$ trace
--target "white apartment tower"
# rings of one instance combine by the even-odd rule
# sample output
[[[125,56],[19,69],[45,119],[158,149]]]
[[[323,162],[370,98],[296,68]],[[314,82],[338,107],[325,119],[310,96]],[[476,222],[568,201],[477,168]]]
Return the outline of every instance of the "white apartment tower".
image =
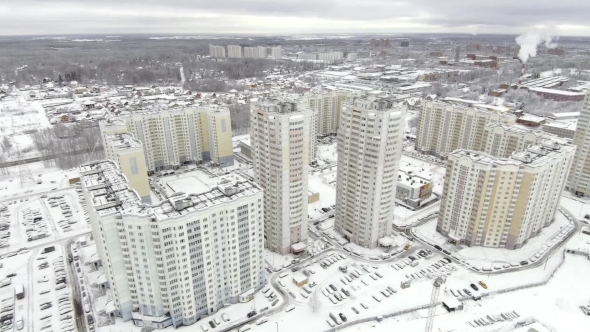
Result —
[[[228,45],[227,48],[227,52],[228,58],[242,58],[242,50],[241,46],[237,45]]]
[[[237,303],[241,294],[259,290],[265,282],[263,243],[263,225],[262,190],[254,183],[235,175],[222,177],[216,186],[201,194],[185,194],[179,193],[160,203],[152,206],[142,204],[136,192],[129,188],[125,179],[113,161],[100,161],[79,166],[83,191],[89,205],[89,216],[100,259],[105,270],[109,286],[112,291],[115,314],[126,320],[133,320],[135,325],[163,328],[171,325],[175,326],[190,325],[231,303]]]
[[[489,123],[484,127],[484,131],[481,151],[495,157],[505,158],[509,158],[513,152],[521,152],[526,150],[528,146],[540,143],[545,140],[557,141],[564,143],[566,141],[554,135],[513,125],[506,125],[499,123]]]
[[[267,58],[268,52],[268,48],[265,46],[257,46],[256,49],[256,58],[265,59]]]
[[[574,136],[573,142],[577,147],[576,154],[570,175],[567,188],[570,191],[579,196],[586,196],[590,195],[590,90],[588,90],[585,98]]]
[[[277,46],[275,47],[271,47],[271,54],[272,58],[276,60],[280,60],[282,57],[282,50],[281,46]]]
[[[556,214],[561,194],[565,186],[574,157],[576,146],[559,143],[555,141],[544,141],[540,144],[529,146],[526,151],[514,152],[509,159],[492,156],[484,153],[460,149],[448,154],[447,170],[436,230],[453,242],[470,246],[501,247],[511,249],[520,248],[530,238],[536,235],[553,221]]]
[[[510,125],[515,123],[516,117],[512,114],[505,112],[498,112],[455,104],[449,102],[433,101],[427,101],[420,112],[417,133],[416,150],[425,153],[434,155],[443,158],[453,151],[459,149],[466,149],[470,150],[481,151],[485,143],[484,138],[484,132],[485,126],[489,123],[498,123]]]
[[[314,110],[317,114],[317,126],[316,137],[321,137],[329,135],[336,134],[337,132],[340,121],[340,113],[341,115],[343,105],[346,99],[346,94],[342,92],[323,92],[321,93],[306,94],[302,99],[302,104]]]
[[[311,122],[312,114],[311,110],[298,107],[296,102],[284,100],[263,100],[252,105],[251,112],[251,144],[254,164],[255,180],[264,190],[265,231],[266,247],[275,252],[282,254],[289,253],[293,244],[306,242],[308,217],[307,213],[308,191],[308,172]]]
[[[221,46],[213,45],[209,45],[209,47],[210,57],[217,58],[224,58],[226,53],[225,52],[225,47]]]
[[[256,47],[244,47],[244,58],[257,58],[257,51]]]
[[[380,239],[390,234],[393,221],[399,162],[402,152],[402,143],[406,110],[389,99],[360,97],[343,106],[338,133],[338,164],[337,175],[335,229],[350,241],[364,247],[373,248],[377,246]]]

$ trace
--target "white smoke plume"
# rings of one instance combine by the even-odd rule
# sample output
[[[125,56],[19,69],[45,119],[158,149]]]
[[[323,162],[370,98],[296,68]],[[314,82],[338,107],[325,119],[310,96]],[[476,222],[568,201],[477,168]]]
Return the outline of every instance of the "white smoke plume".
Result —
[[[548,48],[552,49],[557,47],[557,42],[559,37],[555,37],[548,33],[538,33],[530,32],[516,37],[516,43],[521,46],[519,51],[518,56],[523,63],[526,63],[529,58],[537,56],[537,46],[543,44]]]

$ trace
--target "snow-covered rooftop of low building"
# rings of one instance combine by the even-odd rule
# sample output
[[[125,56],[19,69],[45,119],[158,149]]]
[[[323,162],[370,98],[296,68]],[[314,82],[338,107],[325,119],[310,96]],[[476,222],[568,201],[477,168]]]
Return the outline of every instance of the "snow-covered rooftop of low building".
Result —
[[[123,150],[131,148],[137,148],[142,146],[142,143],[138,140],[131,134],[127,133],[120,133],[122,134],[107,135],[106,138],[111,141],[113,147],[119,150]]]

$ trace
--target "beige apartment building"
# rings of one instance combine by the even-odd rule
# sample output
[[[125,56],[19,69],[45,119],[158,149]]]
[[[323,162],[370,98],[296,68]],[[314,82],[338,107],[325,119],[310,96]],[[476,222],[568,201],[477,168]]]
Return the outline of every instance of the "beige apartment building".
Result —
[[[215,107],[197,108],[190,107],[158,111],[138,111],[129,116],[106,120],[101,122],[100,127],[104,142],[106,134],[129,132],[143,144],[148,172],[153,172],[173,168],[190,163],[200,163],[204,161],[212,161],[223,167],[233,165],[231,121],[229,110]]]
[[[590,195],[590,112],[590,91],[589,89],[584,100],[579,120],[578,120],[573,142],[577,147],[576,154],[568,182],[567,189],[579,196],[586,196]]]
[[[566,141],[554,135],[540,131],[537,131],[514,125],[507,125],[499,123],[489,123],[484,128],[483,142],[481,151],[495,157],[506,158],[510,157],[513,152],[518,152],[525,151],[528,146],[535,144],[539,144],[545,140],[557,141],[564,143]]]
[[[344,105],[340,120],[337,151],[338,157],[336,200],[335,229],[344,237],[350,241],[364,247],[373,248],[377,246],[380,238],[390,235],[393,222],[399,162],[402,154],[402,144],[406,111],[404,107],[395,104],[390,100],[382,98],[359,97]]]
[[[483,150],[485,144],[484,135],[484,131],[487,124],[492,123],[499,123],[509,125],[514,124],[516,119],[515,115],[509,113],[464,106],[450,102],[436,101],[426,101],[424,105],[419,117],[417,132],[416,150],[423,153],[437,156],[441,158],[446,158],[449,153],[458,149],[465,149],[479,151]]]
[[[540,144],[529,146],[524,152],[514,152],[509,159],[495,157],[484,153],[461,149],[448,154],[447,169],[437,227],[437,231],[453,242],[470,246],[500,247],[514,249],[522,247],[528,239],[535,236],[554,220],[562,192],[565,186],[569,171],[573,161],[576,147],[568,144],[561,144],[555,141],[544,141]]]
[[[143,203],[151,203],[149,183],[148,180],[148,173],[145,160],[145,156],[142,143],[138,140],[134,138],[132,134],[126,133],[115,133],[117,134],[106,135],[104,139],[105,144],[104,149],[107,160],[112,160],[118,165],[121,172],[126,178],[131,189],[135,190]]]
[[[316,137],[321,137],[338,133],[337,132],[343,105],[346,99],[346,94],[343,92],[323,92],[321,93],[314,93],[306,94],[301,100],[302,105],[312,109],[317,115]]]
[[[264,190],[264,227],[266,247],[275,252],[282,254],[300,250],[308,237],[307,225],[308,221],[307,209],[308,199],[308,172],[310,141],[310,132],[312,124],[312,111],[298,106],[295,101],[271,99],[259,101],[251,105],[251,134],[250,141],[254,162],[255,180]]]
[[[242,47],[238,45],[228,45],[227,48],[227,54],[228,58],[242,58]]]

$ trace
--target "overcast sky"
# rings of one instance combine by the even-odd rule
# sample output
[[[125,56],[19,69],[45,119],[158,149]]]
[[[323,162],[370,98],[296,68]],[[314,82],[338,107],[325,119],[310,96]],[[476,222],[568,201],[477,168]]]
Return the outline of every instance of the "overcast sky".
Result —
[[[559,35],[581,35],[590,36],[590,0],[410,0],[234,0],[0,0],[0,35],[63,34],[169,33],[190,34],[224,33],[287,34],[320,33],[406,33],[416,32],[509,33],[519,34],[543,26],[555,27]]]

